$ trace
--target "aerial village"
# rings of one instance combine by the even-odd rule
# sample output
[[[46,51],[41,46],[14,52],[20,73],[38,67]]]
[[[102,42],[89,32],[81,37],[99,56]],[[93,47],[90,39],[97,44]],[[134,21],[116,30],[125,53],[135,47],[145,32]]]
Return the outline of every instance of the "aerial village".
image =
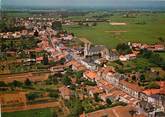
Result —
[[[109,49],[102,45],[95,45],[93,44],[85,38],[77,37],[74,33],[62,29],[62,25],[71,25],[79,22],[74,22],[69,20],[61,19],[37,17],[30,17],[28,18],[17,18],[13,24],[16,27],[22,27],[16,31],[8,31],[0,33],[0,56],[1,54],[0,63],[0,100],[2,112],[12,112],[45,108],[55,108],[54,114],[59,117],[65,117],[69,115],[72,117],[160,117],[159,115],[165,113],[165,66],[161,63],[161,59],[152,53],[165,52],[165,45],[161,43],[147,44],[136,42],[121,43],[115,48]],[[130,67],[129,65],[125,66],[125,62],[132,61],[138,58],[146,58],[151,60],[158,67],[149,67],[141,68],[141,66],[134,66],[134,69],[126,69],[123,67]],[[114,25],[119,25],[119,23],[111,23]]]

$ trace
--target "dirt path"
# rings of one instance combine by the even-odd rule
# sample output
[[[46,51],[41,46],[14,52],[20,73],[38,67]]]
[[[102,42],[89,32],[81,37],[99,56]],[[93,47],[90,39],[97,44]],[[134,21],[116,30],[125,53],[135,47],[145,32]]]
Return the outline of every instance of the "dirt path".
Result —
[[[84,43],[88,43],[92,44],[88,39],[84,38],[77,38]]]
[[[122,33],[127,32],[129,31],[123,30],[117,30],[119,31],[115,30],[117,31],[106,31],[104,32],[111,33]]]

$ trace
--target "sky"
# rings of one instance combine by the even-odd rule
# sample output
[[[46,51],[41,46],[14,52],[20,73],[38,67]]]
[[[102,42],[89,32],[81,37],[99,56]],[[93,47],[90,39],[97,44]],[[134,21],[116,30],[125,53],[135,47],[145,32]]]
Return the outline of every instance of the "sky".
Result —
[[[154,2],[163,1],[164,1],[165,4],[165,0],[0,0],[3,3],[0,3],[4,6],[46,6],[44,7],[51,6],[123,6],[141,4],[149,4],[154,1]],[[159,4],[162,5],[162,4],[163,3]]]

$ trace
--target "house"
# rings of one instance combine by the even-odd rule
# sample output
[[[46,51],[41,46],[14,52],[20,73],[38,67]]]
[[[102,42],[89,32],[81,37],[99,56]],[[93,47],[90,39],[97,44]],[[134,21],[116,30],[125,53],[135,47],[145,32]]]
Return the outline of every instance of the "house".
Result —
[[[88,89],[88,92],[91,97],[95,97],[96,94],[100,94],[103,93],[103,89],[99,87],[95,86],[97,87],[92,87]]]
[[[65,66],[63,65],[55,66],[57,65],[53,66],[52,66],[48,69],[52,72],[56,72],[54,73],[59,72],[64,72],[64,70]]]
[[[138,102],[137,106],[138,106],[143,110],[147,112],[152,112],[154,111],[154,109],[153,105],[147,102],[147,101],[142,100]],[[150,115],[150,116],[149,115],[151,113],[148,113],[148,116],[150,117],[151,117],[155,117]]]
[[[59,88],[59,90],[63,99],[68,100],[71,98],[72,94],[71,90],[67,87],[66,86],[62,86],[64,87]]]
[[[84,57],[90,57],[88,56],[98,55],[102,57],[102,58],[106,58],[106,56],[109,56],[109,51],[105,46],[99,45],[93,46],[89,43],[85,43],[84,52]]]
[[[97,70],[97,68],[96,64],[95,64],[93,59],[89,58],[84,58],[86,59],[81,60],[81,64],[82,64],[88,69],[93,70]]]
[[[66,66],[71,66],[72,68],[72,70],[77,71],[85,71],[85,69],[86,69],[84,65],[83,65],[77,61],[76,60],[73,60],[69,61],[67,64],[66,62]]]
[[[14,51],[8,51],[5,53],[9,56],[17,56],[17,53]]]
[[[99,95],[102,100],[106,102],[107,99],[110,99],[112,101],[116,101],[120,98],[119,97],[123,92],[122,91],[118,89],[113,87],[114,88],[111,88],[108,92],[104,89],[103,88],[104,91],[105,92]]]
[[[105,80],[109,83],[115,86],[118,86],[119,85],[119,81],[122,79],[124,79],[124,75],[117,73],[113,67],[103,67],[99,69],[97,73],[97,74],[101,79]]]
[[[131,105],[136,106],[139,101],[139,100],[135,98],[124,92],[123,92],[118,95],[118,99],[119,101],[127,103],[129,105]]]
[[[94,82],[95,80],[96,82],[97,73],[95,71],[87,70],[83,73],[83,77],[89,80]]]
[[[37,57],[36,60],[37,63],[41,63],[43,61],[43,57]]]
[[[116,50],[117,49],[113,49],[109,52],[109,56],[108,60],[113,61],[115,61],[119,59],[119,56]]]
[[[70,34],[66,34],[68,35],[63,37],[64,40],[68,40],[69,41],[73,39],[73,36]]]
[[[155,47],[155,50],[153,51],[165,51],[165,46],[162,44],[157,44],[153,46]]]
[[[81,116],[80,114],[80,117],[132,117],[132,114],[131,116],[130,111],[134,110],[136,112],[136,109],[135,108],[131,106],[127,106],[123,107],[122,106],[118,106],[116,107],[105,109],[100,110],[88,113],[85,114],[84,112]],[[133,117],[141,117],[137,114],[135,114],[135,116]],[[140,116],[143,117],[147,117],[145,116]]]
[[[94,61],[97,65],[98,64],[101,65],[107,63],[107,60],[105,58],[101,58]]]
[[[162,44],[157,44],[153,45],[149,45],[148,49],[147,47],[146,49],[151,51],[158,52],[165,51],[165,46]]]
[[[102,80],[98,80],[98,77],[96,77],[95,80],[97,84],[97,86],[101,87],[104,86],[108,85],[109,84],[106,80],[100,79]]]
[[[124,79],[124,76],[122,74],[110,72],[108,73],[107,74],[105,78],[105,80],[109,82],[111,84],[117,87],[119,86],[119,84],[120,80]]]
[[[142,49],[146,49],[150,51],[156,52],[160,52],[165,51],[165,46],[162,44],[155,44],[151,45],[138,43],[132,43],[131,48],[132,46],[133,50],[138,50],[138,51]]]
[[[128,60],[129,59],[125,56],[124,55],[120,55],[119,58],[119,60],[124,62]]]
[[[165,97],[162,95],[165,95],[165,91],[163,87],[162,89],[149,89],[145,90],[142,92],[144,96],[143,97],[145,96],[146,97],[142,99],[145,101],[146,101],[151,104],[158,109],[159,108],[161,110],[165,111],[165,100],[164,102]]]
[[[31,64],[36,62],[36,59],[26,58],[27,59],[23,59],[23,63],[27,65],[31,65]]]
[[[112,98],[112,94],[111,93],[105,94],[107,93],[104,93],[99,95],[101,100],[104,100],[102,101],[106,102],[108,98],[109,99],[112,101],[113,99]]]
[[[131,44],[132,48],[139,50],[140,47],[141,49],[142,44],[140,43],[133,43]]]
[[[111,92],[111,90],[115,87],[109,83],[106,85],[101,86],[101,87],[105,92],[107,94]]]
[[[138,84],[128,82],[124,80],[121,80],[119,83],[119,88],[126,93],[135,98],[138,99],[140,98],[140,92],[141,92],[145,89],[139,86],[138,85]]]
[[[25,36],[29,33],[28,32],[27,30],[22,30],[21,34],[23,35],[21,36]]]
[[[136,58],[138,56],[134,53],[132,53],[130,54],[124,56],[129,60],[132,60]]]

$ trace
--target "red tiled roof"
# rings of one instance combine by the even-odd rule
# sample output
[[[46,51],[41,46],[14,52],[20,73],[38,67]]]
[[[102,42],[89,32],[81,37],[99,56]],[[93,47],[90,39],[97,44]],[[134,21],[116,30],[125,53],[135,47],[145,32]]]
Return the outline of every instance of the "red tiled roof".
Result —
[[[42,61],[43,59],[43,57],[38,57],[37,56],[36,61]]]
[[[104,67],[100,68],[99,72],[109,73],[110,72],[115,73],[115,69],[112,67]]]
[[[134,83],[130,83],[124,80],[121,80],[120,83],[125,86],[133,90],[140,92],[144,90],[145,89],[139,86],[139,85]]]
[[[101,117],[105,116],[112,117],[131,117],[130,113],[129,112],[129,111],[135,109],[132,107],[128,107],[130,106],[125,107],[117,106],[119,107],[115,107],[107,109],[100,110],[86,114],[86,117]]]
[[[89,78],[93,80],[94,79],[95,79],[97,75],[98,74],[94,71],[87,70],[86,72],[85,70],[85,75]]]
[[[156,82],[160,87],[161,88],[165,88],[165,81],[159,81],[161,82]]]
[[[165,94],[165,89],[148,89],[142,92],[146,94],[146,95],[150,95],[161,94]]]
[[[94,94],[98,93],[102,93],[103,91],[101,88],[97,87],[93,87],[90,89],[88,90],[90,91]]]
[[[72,95],[71,94],[71,92],[69,88],[65,86],[64,86],[60,88],[59,87],[59,91],[65,95],[68,96]]]

